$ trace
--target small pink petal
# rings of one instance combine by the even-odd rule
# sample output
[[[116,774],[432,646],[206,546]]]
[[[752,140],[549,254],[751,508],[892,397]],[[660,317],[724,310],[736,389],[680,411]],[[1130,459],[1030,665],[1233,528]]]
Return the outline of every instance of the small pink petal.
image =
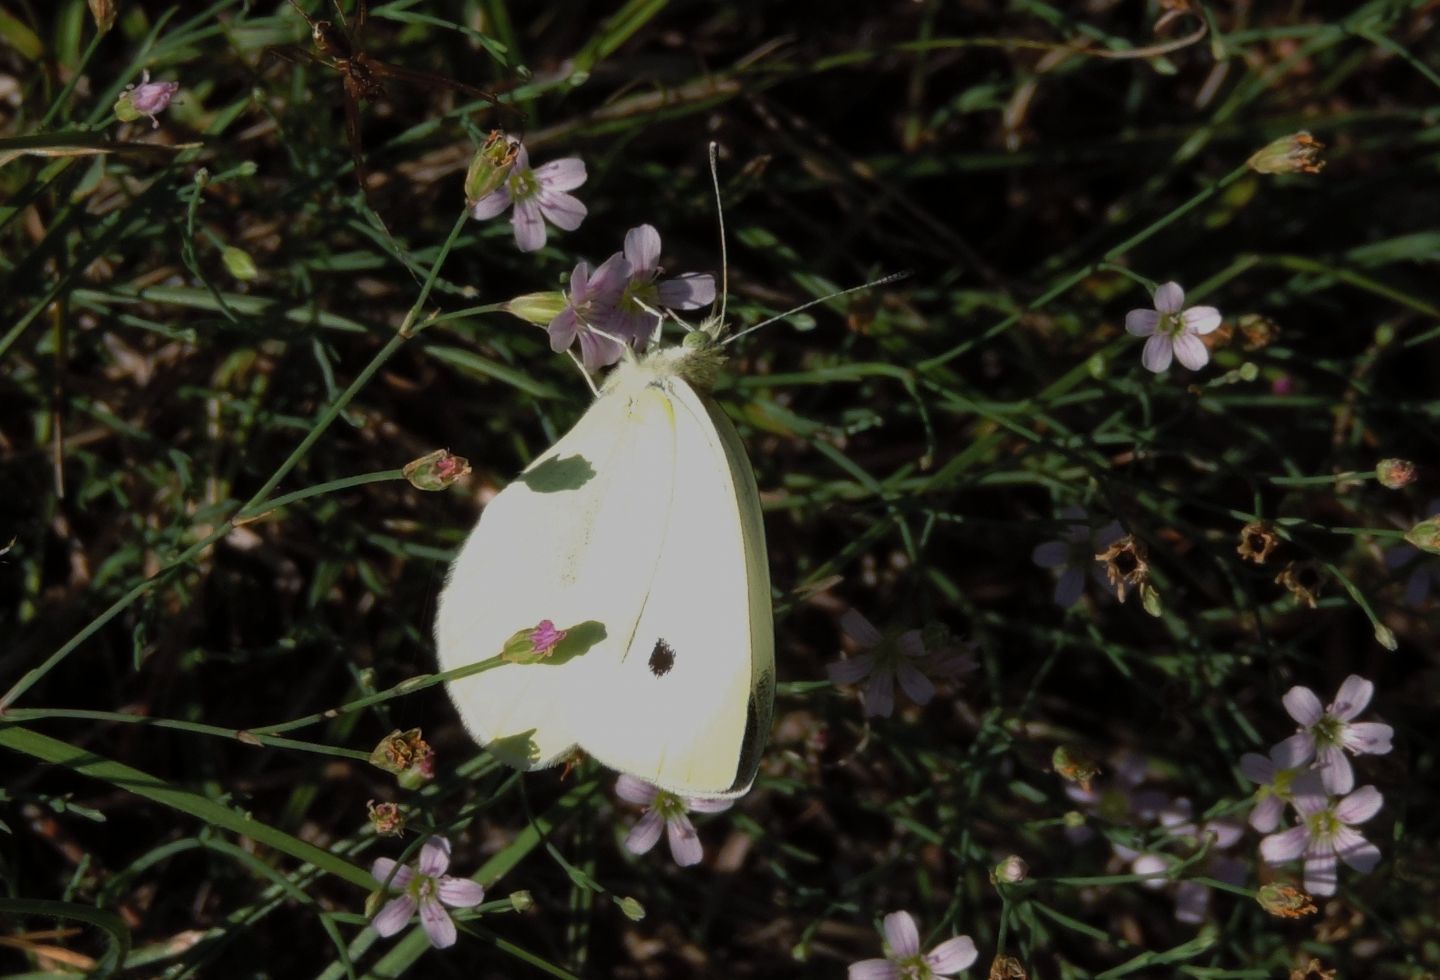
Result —
[[[1176,886],[1175,897],[1175,917],[1177,921],[1189,924],[1197,924],[1203,922],[1208,910],[1210,894],[1208,888],[1194,881],[1182,881]]]
[[[423,875],[429,877],[438,877],[444,874],[448,868],[451,857],[451,846],[447,838],[435,836],[428,839],[422,847],[417,866],[418,871]]]
[[[1158,373],[1165,371],[1170,365],[1174,349],[1172,339],[1166,336],[1156,334],[1150,337],[1146,342],[1142,351],[1142,365],[1153,372]]]
[[[478,220],[485,220],[496,217],[505,211],[511,205],[511,200],[508,190],[502,187],[477,200],[470,205],[469,212],[471,217]]]
[[[693,825],[687,817],[681,814],[666,821],[669,845],[672,856],[678,866],[689,867],[700,863],[703,857],[703,849]]]
[[[827,674],[832,683],[839,685],[856,683],[869,675],[874,665],[875,656],[868,654],[862,654],[857,656],[827,664]]]
[[[1340,747],[1335,745],[1326,745],[1319,748],[1314,766],[1315,770],[1320,773],[1326,791],[1331,794],[1340,795],[1350,792],[1354,786],[1354,776],[1353,769],[1348,758]]]
[[[1266,797],[1258,802],[1249,815],[1248,822],[1256,831],[1266,835],[1273,832],[1278,825],[1284,810],[1284,801],[1276,795]]]
[[[658,793],[658,788],[644,780],[629,774],[623,774],[618,777],[615,788],[618,796],[625,801],[639,805],[648,806],[654,801]]]
[[[1383,795],[1372,785],[1366,785],[1348,795],[1337,804],[1334,811],[1337,818],[1347,825],[1364,823],[1377,814],[1383,805]]]
[[[378,935],[388,937],[396,934],[404,928],[414,913],[417,905],[416,900],[407,894],[397,897],[386,903],[372,921],[372,925]]]
[[[1268,785],[1274,782],[1276,774],[1276,767],[1269,759],[1256,753],[1244,753],[1239,762],[1239,766],[1242,773],[1251,782],[1261,785]]]
[[[1292,761],[1284,768],[1295,768],[1309,762],[1315,756],[1316,748],[1315,738],[1307,731],[1302,731],[1286,738],[1276,748],[1285,758]]]
[[[561,230],[572,231],[578,228],[588,213],[588,209],[580,200],[565,192],[547,189],[541,189],[534,198],[544,218]]]
[[[732,807],[735,801],[731,799],[703,798],[685,798],[684,802],[689,811],[700,813],[715,813],[727,811]]]
[[[871,959],[854,963],[848,968],[847,980],[903,980],[898,966],[889,960],[883,959]]]
[[[1334,854],[1308,856],[1304,864],[1304,889],[1315,896],[1329,896],[1335,894],[1337,879],[1336,858]]]
[[[1324,709],[1319,699],[1311,689],[1298,685],[1291,688],[1282,698],[1283,705],[1292,718],[1301,726],[1307,728],[1314,726],[1324,716]]]
[[[1173,281],[1160,285],[1156,290],[1154,296],[1154,305],[1156,310],[1163,314],[1179,314],[1183,308],[1185,294],[1183,288]]]
[[[901,688],[914,704],[922,706],[928,704],[935,694],[935,688],[932,682],[919,670],[909,663],[901,662],[897,668],[897,675]]]
[[[843,632],[862,648],[869,648],[877,646],[882,642],[883,637],[879,630],[862,614],[853,608],[846,611],[840,618],[840,625]]]
[[[1304,852],[1309,839],[1309,832],[1306,826],[1300,825],[1277,834],[1273,834],[1262,839],[1260,843],[1260,849],[1262,856],[1267,863],[1274,865],[1294,860]]]
[[[883,930],[886,941],[893,955],[901,959],[916,955],[920,952],[920,940],[916,923],[909,913],[904,911],[897,911],[886,916],[883,921]]]
[[[652,810],[645,813],[631,830],[624,843],[625,848],[635,855],[644,854],[653,848],[660,838],[664,825],[664,820],[658,812]]]
[[[711,304],[717,295],[714,277],[708,274],[686,273],[673,279],[662,281],[657,284],[657,298],[662,307],[679,310],[689,310],[698,309]]]
[[[1336,852],[1340,859],[1357,872],[1366,873],[1371,872],[1380,861],[1382,856],[1378,847],[1367,841],[1358,833],[1352,830],[1344,829],[1336,835]]]
[[[898,636],[895,644],[903,656],[913,659],[924,658],[926,654],[921,630],[908,630]]]
[[[561,191],[573,190],[584,184],[587,178],[587,172],[583,160],[579,158],[564,158],[559,160],[551,161],[533,170],[533,175],[538,184],[545,188]]]
[[[1085,573],[1080,567],[1066,569],[1057,581],[1052,598],[1055,604],[1063,608],[1067,608],[1079,600],[1083,594],[1085,583]]]
[[[893,714],[894,704],[894,674],[883,671],[878,671],[871,674],[865,686],[863,693],[866,716],[889,717]]]
[[[1127,312],[1125,326],[1127,333],[1135,336],[1148,337],[1155,333],[1161,319],[1161,314],[1154,309],[1138,309]]]
[[[1372,722],[1351,722],[1342,734],[1342,741],[1345,747],[1358,754],[1388,754],[1392,749],[1393,728],[1387,724]]]
[[[1172,342],[1176,359],[1185,367],[1191,370],[1199,370],[1207,364],[1209,359],[1209,353],[1202,341],[1196,336],[1188,333],[1173,338]]]
[[[1374,686],[1372,682],[1358,675],[1351,674],[1343,681],[1334,701],[1330,707],[1329,713],[1343,720],[1351,720],[1363,711],[1373,697]]]
[[[452,908],[469,908],[479,904],[484,900],[485,891],[483,886],[478,882],[468,879],[446,876],[438,882],[437,894],[440,901],[445,905]]]
[[[398,891],[405,889],[413,878],[414,873],[410,867],[403,865],[398,865],[393,859],[381,857],[376,859],[372,866],[372,876],[383,884],[388,882],[391,889]]]
[[[540,250],[545,244],[547,236],[540,207],[534,198],[515,201],[511,221],[517,247],[523,252],[532,252]]]
[[[1202,335],[1209,334],[1219,327],[1222,321],[1221,315],[1217,308],[1210,306],[1197,306],[1184,311],[1182,315],[1182,321],[1188,331]]]
[[[443,949],[454,945],[457,939],[457,930],[449,914],[437,900],[430,899],[420,904],[420,915],[422,926],[431,945],[435,948]]]
[[[1310,817],[1329,808],[1329,794],[1317,770],[1307,770],[1296,776],[1291,785],[1291,804],[1302,817]]]
[[[623,253],[625,258],[629,262],[636,277],[651,278],[657,270],[661,251],[661,239],[656,229],[648,224],[643,224],[627,231],[624,242]]]
[[[1070,555],[1070,548],[1068,543],[1056,540],[1043,543],[1035,547],[1032,553],[1032,562],[1039,567],[1046,568],[1061,567],[1068,563]]]
[[[925,962],[935,973],[946,976],[968,968],[978,957],[978,952],[972,939],[967,936],[958,936],[941,943],[924,956]]]

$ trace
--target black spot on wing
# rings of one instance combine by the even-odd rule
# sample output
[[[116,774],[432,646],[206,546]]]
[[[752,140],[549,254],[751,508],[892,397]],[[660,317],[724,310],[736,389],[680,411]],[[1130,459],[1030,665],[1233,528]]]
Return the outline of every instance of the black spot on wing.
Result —
[[[675,663],[676,655],[674,649],[661,637],[656,642],[652,650],[648,663],[651,671],[657,677],[662,677],[669,673]]]

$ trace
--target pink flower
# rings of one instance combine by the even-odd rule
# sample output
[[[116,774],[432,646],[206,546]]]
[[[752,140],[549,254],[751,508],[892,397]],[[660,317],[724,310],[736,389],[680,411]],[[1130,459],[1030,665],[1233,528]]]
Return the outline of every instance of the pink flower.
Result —
[[[617,779],[616,794],[626,801],[646,807],[646,811],[627,836],[624,845],[632,854],[645,854],[656,845],[663,829],[667,832],[670,851],[677,865],[684,867],[696,865],[702,860],[703,850],[694,827],[686,812],[715,813],[730,809],[734,800],[685,797],[659,788],[634,776],[623,774]]]
[[[1296,754],[1300,744],[1288,739],[1270,749],[1268,758],[1255,753],[1245,753],[1240,760],[1240,769],[1245,778],[1257,784],[1256,803],[1248,818],[1249,824],[1259,833],[1270,833],[1278,826],[1285,804],[1293,800],[1292,784],[1296,776],[1305,771],[1304,766],[1309,758],[1301,758]]]
[[[711,303],[715,297],[715,279],[709,274],[687,273],[672,279],[660,280],[661,239],[656,229],[648,223],[628,230],[625,238],[623,255],[630,268],[629,280],[613,312],[605,320],[604,326],[610,332],[642,348],[654,332],[658,319],[653,311],[666,309],[683,310],[699,309]]]
[[[1118,522],[1113,521],[1098,530],[1090,527],[1085,509],[1078,506],[1067,506],[1060,512],[1060,519],[1070,524],[1059,539],[1046,542],[1036,546],[1032,553],[1032,563],[1043,568],[1059,568],[1061,573],[1054,590],[1053,602],[1066,609],[1080,599],[1084,591],[1086,570],[1090,569],[1107,589],[1097,554],[1106,550],[1125,534]]]
[[[1221,324],[1221,315],[1215,307],[1203,306],[1184,309],[1184,291],[1176,282],[1168,282],[1158,287],[1154,293],[1154,310],[1141,309],[1131,310],[1126,317],[1126,331],[1132,335],[1148,337],[1142,355],[1142,362],[1147,369],[1159,373],[1169,368],[1173,356],[1189,369],[1198,370],[1208,362],[1209,354],[1199,337],[1215,330]]]
[[[553,161],[534,169],[530,167],[527,149],[520,143],[508,177],[501,187],[470,204],[470,214],[475,219],[484,220],[498,216],[513,205],[512,224],[517,247],[524,253],[542,249],[546,241],[546,221],[563,230],[574,231],[588,214],[585,205],[567,192],[581,186],[588,177],[582,160],[574,157]]]
[[[552,350],[558,353],[570,349],[578,336],[583,366],[590,372],[620,360],[624,345],[603,326],[616,305],[630,275],[630,265],[620,253],[615,253],[593,272],[587,262],[582,261],[576,265],[571,275],[566,307],[547,326]]]
[[[894,707],[894,689],[896,681],[914,704],[924,706],[934,697],[935,689],[931,677],[950,677],[974,668],[974,661],[964,655],[943,652],[931,655],[926,652],[921,630],[910,630],[895,636],[883,634],[856,610],[850,609],[841,618],[840,624],[844,633],[864,651],[859,655],[827,664],[827,674],[833,684],[854,684],[864,680],[863,696],[866,716],[891,717]]]
[[[456,942],[457,932],[447,908],[471,908],[483,901],[485,889],[476,881],[444,875],[450,863],[450,844],[445,837],[432,837],[423,844],[415,869],[401,865],[389,858],[377,858],[372,867],[372,875],[391,889],[401,891],[400,895],[386,903],[372,921],[375,931],[382,937],[392,936],[405,927],[418,907],[422,926],[432,947],[447,948]]]
[[[539,622],[530,635],[530,640],[536,654],[544,654],[549,652],[565,638],[567,631],[563,630],[557,630],[551,620],[546,619]]]
[[[1320,700],[1310,688],[1294,686],[1282,697],[1286,710],[1300,726],[1299,732],[1283,742],[1287,758],[1294,759],[1296,765],[1315,760],[1312,768],[1322,774],[1326,791],[1336,794],[1347,794],[1354,786],[1353,770],[1344,750],[1357,754],[1386,754],[1391,751],[1392,727],[1381,723],[1352,721],[1369,703],[1373,695],[1373,683],[1353,673],[1344,680],[1333,702],[1322,709]]]
[[[1369,873],[1382,858],[1379,849],[1368,841],[1353,827],[1374,817],[1383,805],[1383,796],[1372,786],[1365,786],[1337,801],[1326,792],[1323,782],[1313,773],[1303,773],[1294,784],[1294,805],[1301,822],[1288,830],[1265,837],[1260,846],[1262,857],[1270,864],[1275,865],[1304,857],[1304,888],[1314,895],[1334,895],[1337,882],[1337,858],[1358,872]]]
[[[952,977],[975,962],[978,952],[970,936],[958,936],[942,942],[927,953],[921,953],[919,933],[914,919],[908,912],[900,911],[887,915],[882,922],[887,956],[882,959],[869,959],[852,964],[848,971],[848,980],[927,980]]]
[[[131,122],[143,116],[151,119],[153,128],[158,128],[157,115],[168,107],[180,87],[180,83],[172,81],[162,82],[150,82],[148,70],[144,70],[141,84],[128,86],[121,94],[114,107],[117,118],[124,122]]]

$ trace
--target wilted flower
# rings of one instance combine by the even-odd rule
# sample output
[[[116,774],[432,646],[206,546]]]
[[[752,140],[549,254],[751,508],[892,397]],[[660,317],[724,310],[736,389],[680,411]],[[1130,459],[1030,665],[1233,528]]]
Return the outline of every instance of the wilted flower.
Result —
[[[446,450],[436,450],[406,464],[402,469],[403,476],[416,488],[427,491],[437,491],[450,486],[470,472],[470,466],[467,459],[458,456]]]
[[[1238,555],[1243,559],[1251,561],[1262,566],[1278,544],[1278,538],[1270,527],[1260,520],[1245,525],[1241,530],[1236,550]]]
[[[547,239],[545,221],[563,230],[572,231],[579,227],[588,212],[585,205],[569,193],[583,184],[587,176],[583,160],[573,157],[549,162],[534,170],[530,167],[527,150],[522,143],[514,146],[515,155],[503,185],[470,204],[470,215],[479,221],[498,216],[513,205],[512,225],[517,246],[522,252],[533,252],[543,247]]]
[[[733,800],[686,797],[664,790],[636,777],[625,774],[618,777],[616,788],[617,795],[629,802],[646,807],[646,811],[627,836],[624,846],[633,854],[646,854],[658,841],[662,830],[666,831],[672,857],[680,867],[697,865],[703,859],[703,850],[694,827],[686,812],[713,813],[725,811],[733,805]]]
[[[507,136],[498,129],[490,133],[485,142],[476,152],[468,168],[464,186],[468,208],[473,208],[477,202],[487,197],[502,187],[518,159],[520,144],[518,140]]]
[[[434,751],[422,737],[421,729],[416,728],[405,731],[395,730],[379,742],[369,758],[372,765],[397,775],[398,784],[408,789],[417,788],[434,777]]]
[[[1320,700],[1310,688],[1296,685],[1287,691],[1282,700],[1287,711],[1300,727],[1299,732],[1285,740],[1281,747],[1288,765],[1300,765],[1315,759],[1313,767],[1323,778],[1325,790],[1337,794],[1349,793],[1354,784],[1353,770],[1344,750],[1357,754],[1386,754],[1391,751],[1392,727],[1383,723],[1351,721],[1369,705],[1375,686],[1368,679],[1352,674],[1343,681],[1333,702],[1322,709]]]
[[[1287,739],[1269,750],[1268,757],[1246,752],[1240,759],[1240,768],[1244,777],[1257,785],[1256,802],[1248,818],[1249,823],[1257,832],[1270,833],[1278,826],[1285,805],[1292,800],[1291,784],[1296,776],[1304,771],[1310,756],[1300,757],[1305,750],[1299,743]]]
[[[1315,895],[1334,895],[1337,882],[1337,858],[1356,871],[1367,874],[1380,861],[1381,854],[1378,848],[1367,841],[1354,827],[1372,818],[1383,806],[1383,796],[1372,786],[1365,786],[1338,800],[1328,796],[1320,780],[1311,772],[1295,780],[1294,806],[1302,822],[1288,830],[1265,837],[1260,844],[1261,854],[1268,864],[1276,865],[1304,857],[1304,889]]]
[[[689,310],[703,308],[715,299],[715,279],[709,274],[687,273],[672,279],[658,280],[662,272],[659,266],[661,239],[656,229],[647,223],[629,230],[625,237],[623,255],[630,268],[629,278],[613,312],[604,323],[606,331],[642,347],[656,328],[657,317],[653,311],[668,309]]]
[[[406,817],[397,804],[390,802],[375,803],[373,799],[366,803],[369,820],[377,836],[398,836],[403,832],[406,821]]]
[[[1280,334],[1280,326],[1272,319],[1263,314],[1242,314],[1238,319],[1238,328],[1244,340],[1244,350],[1252,352],[1266,348],[1277,340]]]
[[[933,698],[936,689],[930,677],[950,677],[974,668],[973,661],[963,654],[942,651],[932,655],[927,653],[921,630],[910,630],[898,634],[882,633],[856,610],[851,609],[841,616],[841,629],[863,652],[855,656],[827,664],[827,673],[832,683],[839,685],[866,682],[862,693],[867,716],[891,717],[894,707],[894,689],[896,682],[915,704],[923,706]]]
[[[1098,762],[1087,753],[1071,747],[1062,745],[1055,748],[1052,754],[1051,764],[1053,769],[1067,781],[1075,784],[1088,794],[1091,790],[1091,783],[1101,772]]]
[[[567,306],[547,325],[551,346],[556,353],[568,350],[579,336],[582,363],[587,370],[592,371],[618,361],[622,355],[623,345],[620,340],[603,334],[608,333],[604,326],[618,301],[630,275],[630,265],[620,253],[615,253],[594,271],[585,260],[577,264],[571,274]]]
[[[1384,486],[1389,489],[1400,489],[1414,482],[1417,476],[1417,469],[1415,464],[1408,460],[1393,458],[1379,460],[1376,469],[1376,479]]]
[[[1189,369],[1198,370],[1208,362],[1209,354],[1200,336],[1214,331],[1221,324],[1221,315],[1214,306],[1184,307],[1184,291],[1176,282],[1168,282],[1155,289],[1153,310],[1141,309],[1131,310],[1126,317],[1126,329],[1131,335],[1149,337],[1142,353],[1142,362],[1147,369],[1159,373],[1169,368],[1173,356]]]
[[[1282,585],[1293,594],[1296,600],[1312,609],[1316,608],[1319,591],[1324,582],[1324,577],[1318,565],[1311,561],[1291,561],[1275,579],[1276,583]]]
[[[1309,895],[1290,884],[1277,882],[1264,885],[1259,888],[1256,895],[1257,902],[1271,915],[1281,918],[1299,918],[1315,913],[1317,909]]]
[[[1274,140],[1249,158],[1247,164],[1253,170],[1263,174],[1302,173],[1317,173],[1324,167],[1324,161],[1319,158],[1324,145],[1313,138],[1309,132],[1301,131]]]
[[[988,980],[1028,980],[1028,974],[1020,960],[1012,956],[1006,955],[998,955],[992,961],[988,975]]]
[[[915,921],[908,912],[901,911],[888,914],[883,921],[886,958],[858,962],[849,966],[848,980],[928,980],[951,977],[970,966],[979,956],[972,938],[966,936],[958,936],[942,942],[927,953],[921,953],[919,933]]]
[[[1106,549],[1125,534],[1118,522],[1113,521],[1097,530],[1088,526],[1086,510],[1077,506],[1068,506],[1060,512],[1060,518],[1070,523],[1070,527],[1063,531],[1060,538],[1037,545],[1031,554],[1033,563],[1043,568],[1058,568],[1062,571],[1053,592],[1053,601],[1062,608],[1072,606],[1083,594],[1087,570],[1098,570],[1096,553]]]
[[[1094,557],[1104,563],[1109,582],[1121,602],[1126,600],[1128,587],[1143,587],[1148,581],[1148,566],[1143,545],[1132,535],[1128,535],[1111,544],[1108,548]]]
[[[392,936],[404,928],[418,908],[422,926],[431,945],[437,948],[447,948],[456,942],[457,930],[446,908],[459,909],[475,907],[484,899],[484,888],[476,881],[444,875],[450,863],[451,846],[445,837],[432,837],[423,844],[415,869],[401,865],[389,858],[377,858],[373,865],[372,875],[391,889],[401,891],[400,895],[387,902],[371,922],[375,930],[382,937]]]
[[[1337,969],[1326,969],[1318,958],[1311,957],[1305,966],[1292,969],[1289,980],[1335,980],[1337,973]]]
[[[148,70],[144,70],[141,84],[128,86],[120,95],[113,107],[116,117],[123,122],[131,122],[145,116],[151,119],[153,128],[158,128],[158,114],[167,108],[180,87],[180,82],[150,82]]]

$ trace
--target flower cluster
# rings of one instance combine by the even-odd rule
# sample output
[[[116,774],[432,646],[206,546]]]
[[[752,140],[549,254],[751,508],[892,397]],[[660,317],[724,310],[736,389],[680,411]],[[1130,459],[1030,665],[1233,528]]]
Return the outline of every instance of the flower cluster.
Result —
[[[1283,704],[1300,729],[1272,748],[1267,757],[1248,752],[1240,761],[1242,773],[1259,787],[1249,821],[1253,828],[1268,835],[1261,842],[1261,854],[1268,864],[1277,865],[1303,858],[1305,888],[1314,895],[1334,895],[1337,882],[1337,859],[1363,874],[1373,869],[1380,859],[1379,849],[1365,840],[1355,826],[1376,815],[1384,799],[1372,785],[1356,789],[1353,768],[1347,754],[1385,754],[1391,751],[1392,728],[1384,723],[1355,721],[1373,697],[1374,684],[1356,674],[1346,677],[1333,701],[1325,706],[1310,688],[1294,686],[1283,696]],[[1295,825],[1277,833],[1287,803],[1298,817]]]

